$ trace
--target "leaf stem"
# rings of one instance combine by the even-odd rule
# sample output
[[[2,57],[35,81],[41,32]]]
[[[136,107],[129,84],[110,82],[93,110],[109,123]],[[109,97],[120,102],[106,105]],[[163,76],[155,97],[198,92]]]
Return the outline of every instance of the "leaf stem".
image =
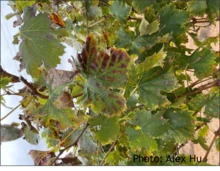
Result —
[[[108,151],[105,155],[100,164],[101,167],[103,165],[105,161],[105,160],[109,154],[118,142],[118,140],[121,138],[122,134],[112,145]]]
[[[103,18],[98,21],[97,21],[93,23],[89,26],[87,27],[90,28],[91,28],[96,25],[102,22],[107,18],[105,17],[103,17]]]
[[[203,159],[203,162],[207,162],[207,159],[211,149],[214,143],[216,138],[219,136],[220,136],[220,128],[215,132],[215,136],[214,136],[210,145]]]
[[[6,115],[2,118],[0,120],[1,121],[5,119],[7,117],[20,106],[22,105],[20,104],[18,105],[14,108]]]
[[[19,77],[11,74],[7,72],[3,69],[1,65],[0,66],[0,72],[1,78],[4,77],[2,78],[7,77],[11,78],[11,82],[13,83],[20,82]]]
[[[22,76],[19,78],[21,82],[23,82],[28,89],[35,95],[43,99],[48,99],[49,97],[50,96],[46,96],[41,94],[33,87],[31,83],[27,82],[26,78],[25,80]]]
[[[82,131],[77,138],[72,144],[68,146],[63,149],[59,150],[59,153],[54,160],[51,165],[53,165],[56,161],[63,153],[63,152],[73,146],[77,145],[78,142],[81,137],[87,128],[88,128],[89,124],[87,121],[86,125]],[[54,149],[59,146],[73,133],[78,127],[77,127],[71,131],[67,136],[67,137],[64,138]]]

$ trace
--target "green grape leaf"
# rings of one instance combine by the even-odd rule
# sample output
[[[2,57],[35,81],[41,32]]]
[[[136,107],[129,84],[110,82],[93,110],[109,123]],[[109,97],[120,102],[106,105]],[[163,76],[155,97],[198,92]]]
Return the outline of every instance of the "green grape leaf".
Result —
[[[34,127],[30,128],[28,125],[23,122],[22,123],[22,129],[24,133],[24,139],[26,139],[28,143],[29,141],[29,143],[34,145],[38,144],[39,139],[40,137],[38,132]]]
[[[128,55],[124,49],[121,49],[111,48],[109,56],[106,52],[100,51],[98,51],[97,41],[93,35],[89,35],[83,48],[81,55],[78,59],[83,69],[83,71],[87,76],[88,82],[94,85],[100,85],[106,87],[118,87],[122,86],[125,82],[127,78],[127,67],[129,63],[130,60]]]
[[[144,12],[145,9],[150,6],[156,3],[154,0],[147,1],[145,0],[133,0],[132,3],[132,5],[137,12],[140,13]]]
[[[114,1],[112,5],[111,4],[109,11],[110,9],[110,14],[115,16],[117,20],[119,20],[121,22],[125,21],[127,19],[131,12],[131,7],[126,4],[121,3],[123,2],[118,1]]]
[[[65,139],[64,143],[60,144],[62,145],[60,146],[67,147],[73,144],[77,139],[82,131],[82,128],[80,128],[76,130],[73,132],[71,132],[75,129],[73,128],[68,129],[66,132],[64,132],[61,138],[61,142],[62,141]]]
[[[144,36],[138,36],[133,40],[132,44],[131,48],[130,46],[132,53],[133,51],[138,54],[145,52],[144,51],[151,49],[156,43],[157,39],[157,38],[153,36],[146,35]]]
[[[208,149],[208,145],[205,143],[207,143],[204,137],[200,136],[196,139],[191,141],[195,144],[198,144],[199,143],[203,149],[207,151]]]
[[[11,79],[7,77],[1,77],[0,82],[0,89],[2,89],[6,88],[6,86],[10,83]]]
[[[60,127],[63,128],[67,128],[73,125],[72,118],[73,120],[74,114],[72,110],[59,109],[55,106],[54,101],[60,96],[62,91],[68,84],[69,83],[66,83],[62,85],[57,87],[53,90],[52,91],[50,86],[49,89],[49,97],[47,101],[41,108],[34,112],[33,117],[40,117],[43,122],[45,127],[51,126],[50,125],[50,121],[53,120],[57,121],[60,123]]]
[[[143,131],[137,130],[136,130],[132,127],[127,127],[126,130],[126,134],[127,134],[129,139],[129,143],[130,147],[135,148],[139,148],[143,147],[147,149],[150,152],[157,150],[158,147],[157,144],[156,140],[152,138],[152,137],[147,134],[146,135]]]
[[[27,71],[32,77],[37,78],[39,75],[38,67],[44,64],[44,66],[48,69],[53,68],[51,67],[56,67],[56,65],[60,63],[60,61],[59,56],[63,55],[64,51],[64,47],[60,42],[60,41],[54,38],[55,31],[54,31],[49,27],[52,23],[50,19],[46,13],[41,13],[37,15],[38,16],[33,15],[32,10],[31,8],[25,8],[24,13],[24,24],[21,28],[20,32],[22,40],[22,41],[19,48],[22,54],[22,60],[23,64],[25,64],[27,68]]]
[[[21,129],[14,127],[16,126],[10,125],[0,125],[1,131],[1,142],[5,142],[15,140],[23,136],[23,131]]]
[[[219,93],[219,88],[215,88],[217,89],[212,89],[209,94],[205,95],[204,94],[200,94],[196,95],[197,96],[192,99],[191,99],[188,105],[190,110],[199,111],[205,106],[205,109],[204,114],[208,116],[214,117],[215,118],[219,118],[219,107],[220,109],[219,100],[220,100]]]
[[[182,33],[184,30],[183,26],[189,21],[189,17],[187,13],[185,11],[176,9],[174,5],[169,4],[164,7],[160,13],[160,32],[163,34],[170,33],[172,32],[174,36],[176,36]]]
[[[144,17],[141,22],[139,27],[139,31],[141,36],[149,34],[150,35],[158,31],[159,29],[159,24],[158,20],[156,20],[149,24],[148,21],[144,20],[146,19]]]
[[[179,143],[184,143],[184,142],[193,138],[194,129],[193,122],[194,120],[192,116],[191,116],[193,112],[188,110],[181,110],[169,109],[165,112],[164,117],[164,118],[169,119],[170,127],[168,130],[168,134],[167,136]]]
[[[21,2],[21,0],[17,0],[16,2],[15,0],[16,4],[15,3],[16,7],[19,11],[23,11],[24,8],[28,6],[31,6],[37,2],[32,0],[26,1],[22,0]]]
[[[87,129],[83,134],[81,138],[79,140],[78,145],[80,150],[79,152],[79,156],[85,156],[89,157],[91,154],[95,154],[97,152],[98,148],[97,142],[96,144],[94,141],[93,142],[94,136],[92,132],[91,132],[89,128],[87,128]]]
[[[142,71],[146,71],[154,67],[159,66],[163,67],[164,66],[163,63],[166,56],[167,55],[165,51],[164,52],[164,48],[160,48],[162,49],[157,53],[154,53],[154,54],[148,57],[146,57],[145,61],[140,64],[139,69]]]
[[[113,150],[115,151],[110,152],[106,159],[106,162],[109,163],[111,164],[109,165],[113,165],[117,166],[120,160],[121,156],[119,155],[121,155],[119,151],[117,150]]]
[[[107,144],[115,140],[117,135],[119,132],[119,126],[117,117],[113,117],[109,118],[103,115],[99,115],[99,116],[95,118],[89,122],[90,126],[94,133],[97,139],[104,144]]]
[[[97,17],[102,16],[102,9],[100,7],[96,6],[90,6],[88,10],[88,14],[89,18],[95,19],[93,18]]]
[[[174,90],[179,87],[178,82],[175,76],[172,71],[165,71],[160,67],[156,67],[146,72],[145,71],[140,74],[140,79],[138,83],[137,90],[137,91],[139,95],[139,101],[144,104],[149,108],[153,110],[160,106],[164,106],[170,104],[170,103],[165,96],[160,93],[161,91],[170,92]]]
[[[205,125],[203,128],[199,129],[198,136],[199,138],[199,136],[204,137],[206,137],[208,134],[209,130],[209,126]]]
[[[198,79],[201,79],[208,76],[212,73],[215,68],[215,62],[216,56],[211,50],[207,48],[203,48],[202,50],[198,49],[190,56],[189,57],[188,59],[189,67],[187,68],[191,69],[191,68],[195,70],[195,74]]]
[[[168,120],[163,119],[159,113],[155,114],[151,114],[151,112],[149,111],[142,110],[135,113],[135,117],[132,121],[131,119],[131,124],[138,126],[139,129],[146,134],[147,134],[152,137],[158,137],[162,135],[167,131],[169,126],[167,123]]]
[[[201,16],[206,12],[207,7],[206,0],[196,0],[194,1],[190,1],[187,3],[188,9],[190,13],[190,14],[194,15]]]
[[[220,7],[219,9],[220,3],[220,1],[218,0],[206,0],[207,6],[207,11],[208,17],[214,24],[215,22],[215,20],[218,16],[219,18],[220,12]]]
[[[117,32],[116,34],[117,36],[115,37],[117,37],[115,41],[115,45],[118,47],[124,47],[122,48],[128,47],[131,43],[131,38],[129,34],[125,32],[123,28],[121,27],[120,27]]]

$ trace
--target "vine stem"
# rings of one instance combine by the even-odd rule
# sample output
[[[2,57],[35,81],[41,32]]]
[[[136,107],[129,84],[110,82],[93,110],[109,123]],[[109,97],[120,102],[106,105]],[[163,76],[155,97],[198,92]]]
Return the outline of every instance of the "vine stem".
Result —
[[[21,82],[25,84],[28,89],[35,95],[43,99],[47,99],[50,97],[41,94],[32,86],[33,85],[28,82],[27,82],[26,78],[25,80],[22,76],[19,78]]]
[[[207,162],[207,159],[211,149],[214,143],[216,138],[219,136],[220,136],[220,128],[215,132],[215,136],[214,136],[210,145],[203,159],[203,162]]]
[[[105,155],[100,164],[101,167],[104,163],[105,161],[105,160],[109,154],[118,142],[118,141],[121,137],[123,135],[119,136],[119,137],[112,145],[108,151]]]
[[[22,105],[20,104],[18,105],[13,109],[6,115],[2,118],[0,120],[1,121],[8,117],[8,116],[20,106]]]
[[[0,72],[1,78],[4,77],[2,78],[7,77],[11,78],[11,82],[13,83],[20,82],[19,77],[11,74],[7,72],[3,69],[1,65],[0,66]]]
[[[61,150],[59,150],[59,153],[54,160],[51,165],[55,164],[56,160],[63,154],[63,152],[71,147],[76,145],[81,137],[88,127],[89,125],[88,121],[86,124],[86,125],[82,131],[74,142],[70,145]],[[62,144],[65,140],[66,141],[67,138],[69,138],[70,135],[74,132],[75,132],[75,130],[80,126],[77,127],[70,132],[67,136],[67,137],[63,138],[65,139],[63,140],[52,150],[50,151],[52,151]]]

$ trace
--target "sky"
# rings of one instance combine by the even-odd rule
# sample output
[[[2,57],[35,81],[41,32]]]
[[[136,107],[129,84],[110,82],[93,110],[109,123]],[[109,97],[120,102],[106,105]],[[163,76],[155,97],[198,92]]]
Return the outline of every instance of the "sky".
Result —
[[[18,76],[22,76],[30,82],[32,81],[31,77],[27,74],[25,70],[18,72],[19,68],[19,63],[13,59],[17,52],[20,46],[12,44],[13,36],[18,33],[19,27],[14,28],[13,23],[15,20],[15,16],[9,20],[5,20],[5,16],[10,13],[13,12],[8,4],[7,6],[8,1],[1,1],[1,7],[0,12],[1,10],[1,64],[4,70],[8,72]],[[28,154],[30,150],[47,150],[47,146],[44,139],[41,139],[38,145],[32,145],[22,138],[13,141],[1,143],[1,158],[0,156],[1,161],[0,165],[34,165],[33,161],[30,155]],[[61,58],[61,64],[57,65],[57,69],[71,70],[71,65],[66,61],[72,56],[76,56],[76,51],[71,47],[66,46],[65,53]],[[23,113],[19,108],[1,122],[1,124],[11,124],[12,122],[16,122],[21,123],[21,120],[18,119],[18,115]],[[17,106],[20,102],[21,98],[17,96],[5,96],[6,104],[13,108]],[[1,118],[7,114],[10,110],[1,105]],[[12,88],[13,91],[17,91],[19,89],[25,86],[21,83],[16,83]]]

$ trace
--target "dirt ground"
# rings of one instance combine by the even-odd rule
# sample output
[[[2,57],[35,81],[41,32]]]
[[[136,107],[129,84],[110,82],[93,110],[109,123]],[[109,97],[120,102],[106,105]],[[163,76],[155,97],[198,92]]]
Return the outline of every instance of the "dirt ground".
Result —
[[[197,157],[201,157],[204,158],[206,151],[198,144],[193,144],[192,142],[188,142],[180,151],[180,153],[182,153],[190,155],[196,155]],[[200,30],[198,34],[198,38],[201,40],[211,37],[218,36],[219,34],[219,22],[216,22],[216,26],[212,25],[201,29]],[[220,123],[219,119],[212,119],[211,123],[207,125],[209,125],[209,132],[206,138],[207,144],[209,146],[214,136],[214,132],[220,127]],[[216,151],[215,147],[215,143],[212,147],[210,152],[208,156],[208,163],[214,165],[220,165],[220,153]],[[198,47],[194,45],[193,40],[189,37],[187,45],[188,48],[192,49],[196,49]],[[219,41],[216,45],[212,45],[212,49],[215,51],[220,51],[220,46]],[[209,92],[205,92],[203,93],[207,93]]]

